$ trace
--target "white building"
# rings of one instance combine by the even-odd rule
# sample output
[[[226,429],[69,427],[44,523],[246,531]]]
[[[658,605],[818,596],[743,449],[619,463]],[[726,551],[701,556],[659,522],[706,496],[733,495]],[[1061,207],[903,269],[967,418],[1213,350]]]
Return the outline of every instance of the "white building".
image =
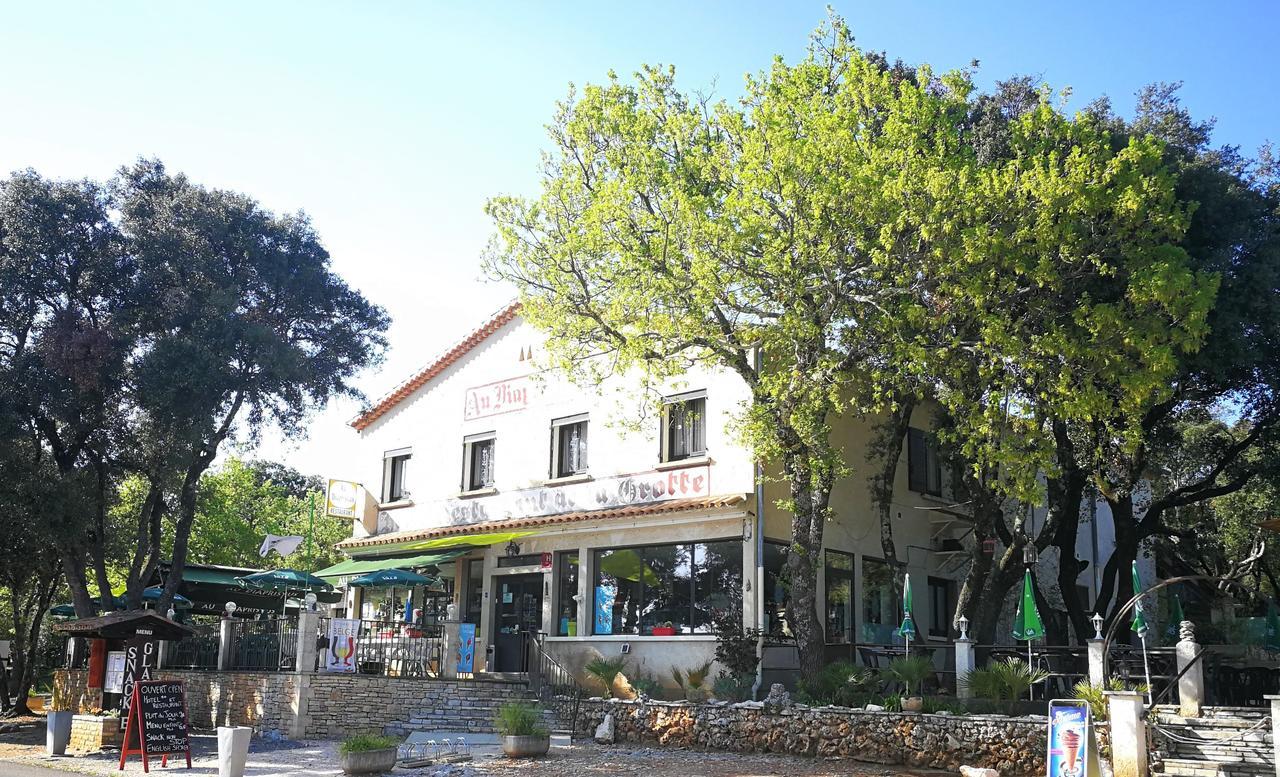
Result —
[[[637,383],[618,378],[596,391],[574,386],[556,374],[535,372],[543,336],[520,319],[518,305],[510,305],[356,419],[349,469],[333,476],[361,484],[353,536],[339,545],[353,560],[323,573],[340,584],[350,575],[382,567],[429,568],[447,581],[435,598],[420,591],[411,607],[439,615],[449,600],[458,603],[461,618],[477,625],[477,662],[491,671],[522,671],[521,633],[543,631],[547,649],[572,669],[595,655],[630,654],[633,669],[664,679],[671,668],[697,666],[714,654],[711,613],[740,606],[746,624],[782,633],[785,587],[777,580],[790,534],[790,517],[775,507],[786,485],[768,480],[758,492],[753,455],[733,437],[731,426],[750,395],[736,374],[699,369],[643,395]],[[866,451],[873,430],[865,421],[838,424],[834,434],[856,474],[839,482],[831,499],[837,517],[827,528],[819,598],[832,654],[848,656],[855,643],[890,643],[901,615],[889,581],[894,573],[880,557],[878,519],[867,480]],[[893,500],[897,554],[914,580],[916,621],[925,639],[949,638],[955,597],[967,563],[965,515],[951,505],[919,431],[931,426],[930,410],[920,409],[913,420],[913,443],[904,446]],[[348,612],[376,618],[377,598],[350,591]],[[1081,558],[1094,557],[1091,530],[1082,525]],[[1080,578],[1093,594],[1091,570]]]

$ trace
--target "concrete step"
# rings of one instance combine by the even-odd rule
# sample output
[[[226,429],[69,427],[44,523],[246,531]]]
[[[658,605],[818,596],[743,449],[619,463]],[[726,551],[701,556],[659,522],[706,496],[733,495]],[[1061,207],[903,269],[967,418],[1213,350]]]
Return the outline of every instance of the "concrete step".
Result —
[[[1153,774],[1167,775],[1167,777],[1274,777],[1275,769],[1274,765],[1262,765],[1243,763],[1233,763],[1225,764],[1208,760],[1168,757],[1162,760],[1153,770]]]

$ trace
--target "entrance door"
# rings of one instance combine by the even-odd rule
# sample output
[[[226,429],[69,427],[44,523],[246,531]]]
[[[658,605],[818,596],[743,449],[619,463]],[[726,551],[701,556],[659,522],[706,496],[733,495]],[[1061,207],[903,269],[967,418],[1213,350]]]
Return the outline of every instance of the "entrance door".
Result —
[[[527,656],[524,647],[525,634],[540,631],[542,623],[542,604],[543,574],[497,576],[493,578],[496,595],[494,628],[495,670],[499,672],[527,672]]]

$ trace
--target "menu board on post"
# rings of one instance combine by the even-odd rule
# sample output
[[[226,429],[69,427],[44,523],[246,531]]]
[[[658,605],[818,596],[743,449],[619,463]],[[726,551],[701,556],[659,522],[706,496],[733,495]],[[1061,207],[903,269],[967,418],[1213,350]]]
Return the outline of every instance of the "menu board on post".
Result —
[[[1081,700],[1051,700],[1049,707],[1048,751],[1045,777],[1096,777],[1099,773],[1096,748],[1093,738],[1089,705]]]
[[[184,688],[182,681],[156,680],[133,682],[132,702],[129,709],[119,767],[122,771],[128,756],[135,753],[141,755],[144,771],[149,773],[149,756],[161,755],[161,766],[166,766],[170,754],[185,754],[187,767],[191,768],[189,731]]]

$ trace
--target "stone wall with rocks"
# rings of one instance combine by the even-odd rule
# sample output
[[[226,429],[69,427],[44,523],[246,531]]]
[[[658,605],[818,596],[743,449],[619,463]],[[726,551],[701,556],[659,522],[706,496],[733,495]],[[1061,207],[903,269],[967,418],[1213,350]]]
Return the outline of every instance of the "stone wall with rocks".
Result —
[[[608,713],[613,713],[616,741],[716,750],[774,752],[823,757],[845,757],[876,763],[954,770],[963,765],[994,768],[1004,775],[1030,775],[1042,772],[1047,745],[1047,723],[1044,717],[1016,718],[987,715],[970,716],[883,712],[831,707],[812,708],[800,705],[768,711],[758,702],[730,704],[691,704],[684,702],[592,700],[583,703],[579,713],[578,730],[594,731]]]
[[[276,731],[305,738],[336,738],[355,733],[375,731],[402,736],[412,731],[491,732],[496,709],[507,702],[531,698],[524,682],[473,680],[443,680],[355,675],[214,671],[161,670],[156,672],[156,679],[181,680],[185,683],[189,719],[192,727],[205,729],[228,725],[249,726],[258,731]],[[85,689],[87,673],[83,670],[58,670],[54,680],[60,699],[69,699],[69,709],[87,713],[96,697]]]

